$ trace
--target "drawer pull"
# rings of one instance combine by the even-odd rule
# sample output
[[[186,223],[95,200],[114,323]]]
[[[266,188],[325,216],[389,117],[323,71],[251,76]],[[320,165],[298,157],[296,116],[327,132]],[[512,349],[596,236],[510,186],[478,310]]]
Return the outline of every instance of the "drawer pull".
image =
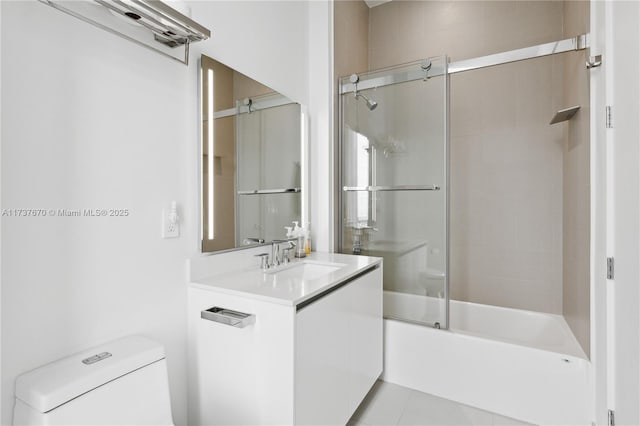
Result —
[[[214,307],[201,311],[201,318],[239,328],[243,328],[247,326],[255,323],[255,315],[234,311],[232,310],[214,306]]]

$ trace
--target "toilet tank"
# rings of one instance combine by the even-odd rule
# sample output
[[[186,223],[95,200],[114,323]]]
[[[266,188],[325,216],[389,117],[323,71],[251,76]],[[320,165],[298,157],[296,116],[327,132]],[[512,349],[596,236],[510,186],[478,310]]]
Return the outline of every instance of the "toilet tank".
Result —
[[[82,352],[27,372],[16,379],[13,425],[172,425],[172,420],[166,363],[163,345],[144,337],[129,336]]]

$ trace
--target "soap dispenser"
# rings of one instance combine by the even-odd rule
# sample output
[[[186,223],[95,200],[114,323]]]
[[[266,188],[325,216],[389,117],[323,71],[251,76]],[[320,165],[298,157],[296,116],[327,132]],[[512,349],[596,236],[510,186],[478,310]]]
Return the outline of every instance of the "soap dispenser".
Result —
[[[302,258],[306,257],[305,246],[304,248],[305,235],[304,228],[298,227],[298,221],[293,221],[294,227],[292,231],[292,237],[296,238],[297,240],[296,246],[295,257]]]
[[[305,251],[308,256],[311,252],[311,240],[310,227],[310,223],[307,223],[307,226],[305,232]]]

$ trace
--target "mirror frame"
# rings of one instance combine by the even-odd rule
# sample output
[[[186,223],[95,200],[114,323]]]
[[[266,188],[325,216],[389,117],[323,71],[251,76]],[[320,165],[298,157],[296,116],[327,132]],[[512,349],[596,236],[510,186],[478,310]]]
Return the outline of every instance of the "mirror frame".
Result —
[[[197,72],[197,116],[198,118],[197,145],[197,200],[198,231],[197,236],[198,252],[203,255],[212,255],[250,249],[270,245],[270,241],[243,246],[238,246],[225,249],[207,252],[203,251],[203,235],[204,231],[203,220],[203,188],[202,177],[204,172],[202,159],[203,153],[203,118],[202,97],[203,85],[202,56],[207,56],[234,70],[236,69],[221,62],[209,55],[202,53],[198,59]],[[300,105],[300,150],[301,180],[300,184],[301,192],[301,224],[309,223],[309,218],[310,205],[309,186],[310,179],[309,172],[309,114],[306,105],[287,96],[291,100]]]

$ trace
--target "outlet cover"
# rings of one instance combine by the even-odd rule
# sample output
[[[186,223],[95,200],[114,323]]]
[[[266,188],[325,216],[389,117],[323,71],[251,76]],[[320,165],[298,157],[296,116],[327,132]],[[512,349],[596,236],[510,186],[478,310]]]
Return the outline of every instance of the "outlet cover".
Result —
[[[161,237],[166,239],[169,238],[177,238],[180,236],[179,219],[174,222],[170,220],[171,209],[163,209],[162,214],[162,224]]]

